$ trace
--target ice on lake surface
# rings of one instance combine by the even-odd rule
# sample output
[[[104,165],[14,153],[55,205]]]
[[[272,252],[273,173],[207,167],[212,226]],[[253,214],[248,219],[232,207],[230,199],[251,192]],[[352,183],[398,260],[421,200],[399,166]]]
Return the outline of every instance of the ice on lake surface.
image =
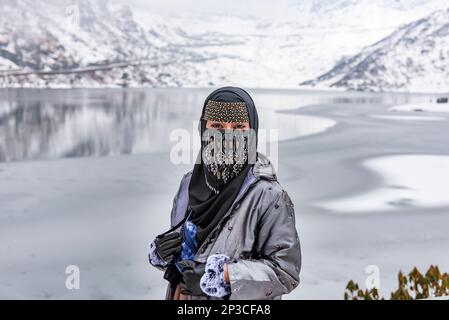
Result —
[[[191,169],[191,164],[176,165],[170,162],[170,149],[176,142],[170,140],[170,132],[180,128],[192,133],[204,99],[212,89],[142,89],[130,90],[0,90],[0,262],[0,298],[117,298],[160,299],[164,297],[166,283],[160,272],[147,264],[148,243],[158,234],[167,229],[173,197],[183,173]],[[250,90],[259,109],[262,129],[279,129],[278,179],[294,201],[303,254],[301,286],[285,298],[342,298],[347,281],[352,279],[365,284],[365,267],[375,264],[380,267],[381,287],[384,294],[394,288],[398,271],[437,264],[445,271],[449,271],[449,258],[444,253],[449,245],[447,230],[449,222],[448,205],[442,200],[437,206],[417,205],[437,195],[444,201],[442,190],[445,164],[412,160],[449,156],[449,129],[447,117],[438,113],[439,121],[395,121],[372,116],[389,114],[389,109],[395,105],[416,104],[428,101],[428,96],[400,94],[381,94],[280,90]],[[384,211],[385,199],[376,197],[362,199],[370,206],[352,206],[344,212],[320,207],[321,204],[372,194],[385,186],[404,197],[418,200]],[[66,290],[66,270],[70,264],[80,268],[80,290]],[[362,163],[379,163],[378,167],[364,167]],[[416,188],[434,185],[436,190]],[[425,176],[432,169],[433,177]]]

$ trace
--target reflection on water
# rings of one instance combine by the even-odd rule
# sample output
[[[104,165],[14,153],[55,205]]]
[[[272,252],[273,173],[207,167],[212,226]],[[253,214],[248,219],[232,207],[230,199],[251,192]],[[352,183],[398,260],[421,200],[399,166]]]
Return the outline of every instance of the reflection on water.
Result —
[[[167,152],[174,143],[170,138],[170,133],[175,129],[183,128],[192,133],[193,127],[192,122],[198,119],[204,99],[213,89],[92,89],[58,90],[4,89],[0,92],[0,161],[9,161],[29,159],[38,159],[160,152]],[[312,118],[276,113],[274,111],[319,103],[408,103],[408,95],[368,95],[341,93],[290,91],[275,90],[252,90],[259,113],[262,129],[279,129],[279,138],[284,139],[311,133],[303,128],[311,127]]]
[[[69,157],[122,154],[166,151],[169,140],[169,134],[172,129],[186,126],[198,114],[198,108],[201,104],[201,95],[195,92],[184,91],[120,90],[71,90],[63,91],[41,90],[11,90],[0,93],[0,160],[4,161],[25,159]]]

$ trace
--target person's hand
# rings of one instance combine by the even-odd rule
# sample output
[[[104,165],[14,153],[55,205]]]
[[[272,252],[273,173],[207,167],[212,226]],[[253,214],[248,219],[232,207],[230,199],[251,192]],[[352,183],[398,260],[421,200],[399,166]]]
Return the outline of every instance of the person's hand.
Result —
[[[182,267],[183,271],[181,272],[182,278],[180,283],[181,291],[181,295],[186,295],[199,296],[204,294],[200,287],[200,278],[204,275],[205,269],[205,264],[201,263],[197,263],[192,260],[183,260],[177,263]]]
[[[224,280],[226,284],[229,284],[230,282],[228,270],[228,265],[226,264],[224,264]]]
[[[155,243],[157,255],[162,259],[165,264],[170,263],[174,257],[175,254],[179,253],[182,249],[181,245],[182,243],[182,239],[181,235],[177,232],[173,232],[160,237],[156,238],[154,243]]]

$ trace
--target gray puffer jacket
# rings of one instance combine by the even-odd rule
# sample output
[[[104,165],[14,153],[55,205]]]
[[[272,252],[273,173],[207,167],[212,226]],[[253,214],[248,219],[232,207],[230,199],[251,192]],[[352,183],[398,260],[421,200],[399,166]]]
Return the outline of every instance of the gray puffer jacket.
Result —
[[[280,299],[282,295],[290,292],[298,286],[301,261],[300,243],[295,226],[295,215],[293,203],[287,193],[278,182],[274,169],[267,157],[259,153],[257,162],[249,172],[234,203],[216,228],[208,236],[198,250],[194,260],[200,263],[205,263],[209,255],[218,254],[224,254],[231,258],[228,267],[231,289],[230,299],[253,299],[257,300],[268,299]],[[174,199],[171,215],[171,227],[176,226],[186,215],[188,204],[188,187],[191,176],[191,171],[183,177],[178,191]],[[173,299],[174,291],[169,284],[166,295],[166,299]],[[190,299],[213,299],[206,296],[191,296]]]

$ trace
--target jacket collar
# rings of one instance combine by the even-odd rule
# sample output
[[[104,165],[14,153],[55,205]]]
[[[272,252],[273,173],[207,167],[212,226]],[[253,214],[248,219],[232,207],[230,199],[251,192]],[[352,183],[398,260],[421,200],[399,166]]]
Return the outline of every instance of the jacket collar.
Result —
[[[274,168],[271,162],[264,154],[260,153],[258,153],[257,161],[254,165],[252,170],[252,174],[257,178],[271,180],[277,180],[277,176]]]

